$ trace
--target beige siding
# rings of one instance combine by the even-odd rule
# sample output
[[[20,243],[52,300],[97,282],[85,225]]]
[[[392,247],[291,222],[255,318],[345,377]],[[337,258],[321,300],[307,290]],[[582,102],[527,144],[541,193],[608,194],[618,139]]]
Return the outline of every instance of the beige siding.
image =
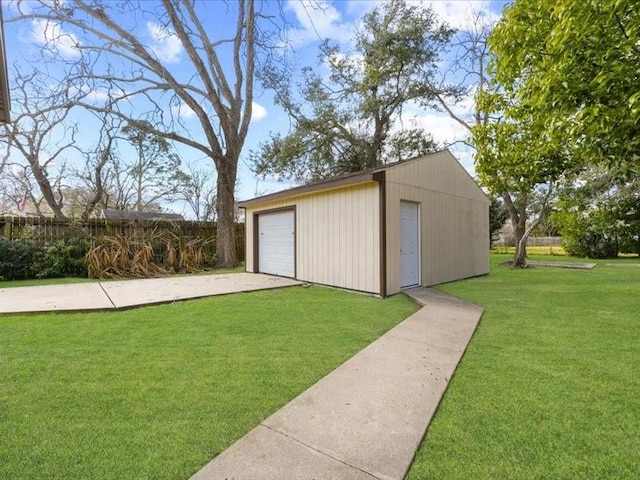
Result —
[[[489,269],[488,211],[489,201],[466,171],[448,151],[443,151],[422,160],[411,161],[388,169],[386,173],[387,237],[387,294],[400,292],[400,200],[420,202],[421,242],[421,285],[431,285],[488,273]]]
[[[305,281],[367,292],[380,293],[380,272],[379,187],[377,182],[368,182],[363,184],[284,199],[252,206],[246,210],[246,230],[247,240],[246,267],[247,271],[254,271],[253,245],[253,214],[260,211],[296,205],[296,278]]]

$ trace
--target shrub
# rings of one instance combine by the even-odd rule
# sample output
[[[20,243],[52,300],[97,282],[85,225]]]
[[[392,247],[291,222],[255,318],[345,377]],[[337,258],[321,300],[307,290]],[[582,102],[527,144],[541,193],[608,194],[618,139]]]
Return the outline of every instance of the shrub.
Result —
[[[628,236],[622,237],[619,241],[619,249],[620,253],[636,254],[640,255],[640,235],[633,236],[629,234]]]
[[[608,258],[614,258],[618,256],[618,243],[616,239],[600,233],[586,232],[582,236],[577,238],[571,237],[564,237],[563,242],[564,249],[572,256],[584,257],[597,259]]]
[[[14,240],[0,239],[0,279],[9,280],[17,280],[33,278],[35,273],[34,266],[34,259],[40,254],[43,248],[30,241],[26,240]]]
[[[35,256],[33,268],[37,278],[55,278],[72,276],[73,277],[88,277],[87,268],[85,259],[86,253],[90,246],[90,239],[84,235],[66,240],[58,240],[53,243],[46,246]]]
[[[564,211],[554,212],[553,219],[559,227],[563,238],[562,246],[570,256],[593,258],[616,258],[619,251],[618,237],[604,217],[603,212],[597,210],[588,215],[582,211],[565,209]]]

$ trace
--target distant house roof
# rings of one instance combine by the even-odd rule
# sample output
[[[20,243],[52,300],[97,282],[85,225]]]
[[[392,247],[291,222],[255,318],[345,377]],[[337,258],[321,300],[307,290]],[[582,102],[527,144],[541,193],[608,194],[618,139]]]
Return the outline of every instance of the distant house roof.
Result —
[[[164,220],[177,221],[184,220],[183,216],[175,213],[153,212],[143,212],[108,209],[102,209],[99,218],[115,220]]]
[[[6,55],[2,14],[2,10],[0,7],[0,123],[6,123],[10,121],[10,101],[9,92],[8,73]]]

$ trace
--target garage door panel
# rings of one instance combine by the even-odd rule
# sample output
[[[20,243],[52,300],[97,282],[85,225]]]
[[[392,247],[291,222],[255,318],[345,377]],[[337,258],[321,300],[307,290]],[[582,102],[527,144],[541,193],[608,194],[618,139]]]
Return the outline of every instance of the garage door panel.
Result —
[[[259,250],[258,254],[259,262],[258,270],[263,273],[289,277],[295,277],[295,223],[293,211],[281,211],[283,212],[265,213],[258,215],[258,234]]]

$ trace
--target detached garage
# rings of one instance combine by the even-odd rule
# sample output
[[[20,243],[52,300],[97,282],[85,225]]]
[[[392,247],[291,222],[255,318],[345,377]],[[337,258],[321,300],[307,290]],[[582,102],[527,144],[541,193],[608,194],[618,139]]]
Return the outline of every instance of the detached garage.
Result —
[[[383,297],[417,285],[427,286],[489,273],[489,231],[488,222],[489,200],[466,171],[447,149],[430,155],[368,171],[347,175],[311,185],[298,187],[245,201],[239,204],[246,212],[246,271],[291,277],[299,280],[373,293]]]

